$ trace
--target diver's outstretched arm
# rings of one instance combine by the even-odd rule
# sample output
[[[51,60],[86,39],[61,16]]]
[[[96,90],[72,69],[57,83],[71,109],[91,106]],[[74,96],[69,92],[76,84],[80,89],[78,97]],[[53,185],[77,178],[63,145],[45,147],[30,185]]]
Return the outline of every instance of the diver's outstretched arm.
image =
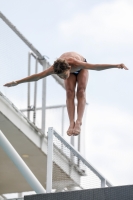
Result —
[[[108,69],[115,68],[128,70],[128,68],[123,64],[96,64],[84,63],[83,69],[98,70],[98,71]]]
[[[51,66],[51,67],[45,70],[44,71],[37,74],[34,74],[32,75],[19,80],[10,82],[5,84],[4,86],[9,87],[15,86],[19,84],[27,82],[38,81],[38,80],[43,78],[52,74],[54,74],[53,66]]]
[[[80,61],[76,59],[72,58],[70,58],[66,61],[70,64],[71,66],[71,64],[75,66],[79,66],[83,69],[94,70],[99,70],[97,71],[108,69],[115,68],[128,70],[128,68],[123,64],[91,64],[87,62]]]

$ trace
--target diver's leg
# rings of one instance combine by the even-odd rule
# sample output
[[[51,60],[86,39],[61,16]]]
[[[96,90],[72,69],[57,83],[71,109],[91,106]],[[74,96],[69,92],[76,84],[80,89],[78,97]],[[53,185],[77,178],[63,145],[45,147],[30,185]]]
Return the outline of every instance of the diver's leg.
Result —
[[[80,134],[82,122],[83,115],[85,107],[86,101],[86,93],[85,93],[88,80],[88,70],[84,69],[82,69],[77,76],[77,84],[78,82],[77,91],[77,102],[78,100],[77,109],[77,120],[76,120],[73,132],[73,135],[77,135]]]
[[[68,129],[67,133],[69,136],[73,135],[73,130],[75,122],[74,123],[75,118],[74,120],[75,116],[75,106],[74,102],[75,96],[76,78],[77,77],[73,74],[70,74],[69,78],[64,81],[65,82],[66,94],[66,102],[67,108],[69,119],[70,124]]]

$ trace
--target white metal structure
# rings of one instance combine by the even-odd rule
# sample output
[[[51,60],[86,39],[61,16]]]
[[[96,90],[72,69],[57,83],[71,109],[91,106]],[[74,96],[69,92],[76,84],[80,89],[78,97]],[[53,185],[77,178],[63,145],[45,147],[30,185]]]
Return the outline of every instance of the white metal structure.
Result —
[[[20,156],[16,151],[11,144],[0,130],[0,146],[13,162],[19,170],[23,176],[29,184],[34,191],[39,194],[40,193],[45,193],[45,190],[37,179],[28,167]]]
[[[58,163],[60,163],[60,167],[62,167],[63,173],[64,171],[71,180],[70,182],[67,177],[63,177],[62,173],[58,170],[56,170],[57,176],[57,180],[59,176],[60,177],[60,181],[56,184],[56,189],[58,188],[57,192],[58,191],[63,191],[64,188],[68,188],[68,190],[74,190],[75,186],[77,186],[81,189],[83,189],[80,178],[83,176],[87,176],[86,171],[87,173],[87,167],[91,173],[91,176],[89,176],[89,182],[93,181],[92,179],[96,180],[97,179],[101,180],[100,181],[100,187],[106,187],[106,186],[110,187],[113,185],[85,159],[83,157],[79,152],[75,150],[73,146],[72,146],[64,140],[64,138],[56,132],[53,128],[49,128],[48,131],[48,141],[47,162],[47,177],[46,192],[49,193],[54,189],[52,183],[53,185],[54,180],[52,181],[54,166],[54,165],[58,165]],[[62,163],[61,156],[64,155],[64,162],[62,166]],[[60,142],[54,142],[54,137],[56,137],[56,139]],[[75,170],[79,171],[76,175]],[[87,185],[87,181],[85,181],[86,187]],[[76,161],[75,157],[76,158],[78,159]],[[85,168],[82,166],[85,165]],[[53,160],[53,156],[55,157]],[[82,161],[83,165],[81,165]],[[69,152],[67,150],[68,148]]]
[[[46,161],[47,147],[47,141],[45,137],[43,137],[43,135],[34,124],[29,121],[7,98],[1,93],[0,94],[0,128],[1,130],[12,145],[36,177],[43,186],[45,189],[46,169],[46,165],[47,159]],[[0,186],[0,195],[2,194],[13,193],[20,193],[26,191],[31,191],[33,190],[29,184],[25,180],[21,174],[15,166],[2,149],[1,147],[0,150]]]
[[[52,173],[51,166],[54,164],[50,164],[52,161],[52,149],[50,150],[53,144],[51,139],[47,150],[47,139],[34,124],[29,121],[5,96],[0,92],[0,126],[1,130],[12,145],[16,150],[21,157],[45,189],[46,187],[46,175],[47,177],[47,182],[49,177],[50,179],[48,185],[51,184],[51,179],[49,173]],[[8,193],[16,193],[14,192],[20,193],[26,191],[32,191],[32,189],[19,172],[12,162],[0,147],[0,159],[1,163],[0,168],[0,195]],[[54,149],[54,154],[59,162],[55,165],[62,171],[62,175],[66,177],[67,175],[67,185],[73,181],[80,187],[80,177],[85,174],[77,167],[75,168],[71,168],[69,161],[64,153],[59,153],[58,149]],[[105,178],[86,161],[81,155],[58,134],[54,131],[50,132],[55,136],[73,152],[84,162],[86,162],[89,167],[96,173],[96,175],[103,179],[102,183],[102,187],[105,186]],[[49,161],[47,163],[47,153],[50,153]],[[112,186],[108,181],[106,181],[106,185]],[[50,191],[51,186],[47,186],[47,190]],[[55,176],[54,183],[58,182],[57,181]],[[47,175],[46,169],[50,170]],[[50,137],[50,134],[47,135]],[[69,175],[69,171],[71,172]]]

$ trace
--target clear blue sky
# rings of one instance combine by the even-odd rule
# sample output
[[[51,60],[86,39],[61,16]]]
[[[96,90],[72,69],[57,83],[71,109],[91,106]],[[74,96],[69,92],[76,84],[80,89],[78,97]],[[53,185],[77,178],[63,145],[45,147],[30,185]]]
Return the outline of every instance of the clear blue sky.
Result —
[[[133,167],[133,159],[132,157],[133,151],[133,94],[132,90],[133,84],[133,29],[133,25],[132,21],[133,17],[133,0],[99,0],[81,0],[69,0],[65,1],[61,0],[48,1],[36,0],[21,1],[15,0],[10,1],[6,0],[0,0],[0,10],[23,34],[41,53],[49,57],[49,62],[51,63],[64,52],[69,51],[75,51],[81,54],[91,63],[124,63],[129,69],[129,71],[114,69],[99,72],[95,71],[90,71],[90,76],[86,93],[87,99],[89,103],[87,114],[86,139],[86,158],[115,185],[129,184],[133,184],[133,175],[132,171]],[[48,91],[47,100],[47,104],[49,105],[65,103],[65,94],[62,88],[60,91],[60,98],[57,97],[56,92],[57,90],[52,91],[53,85],[53,81],[48,81],[48,90],[53,92],[51,94],[57,98],[50,98],[51,93]]]

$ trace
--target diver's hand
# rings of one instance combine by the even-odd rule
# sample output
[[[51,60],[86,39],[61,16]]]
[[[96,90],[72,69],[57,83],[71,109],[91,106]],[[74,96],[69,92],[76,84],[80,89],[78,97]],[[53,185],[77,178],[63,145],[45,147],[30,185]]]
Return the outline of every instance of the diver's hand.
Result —
[[[8,83],[7,83],[3,86],[10,87],[18,85],[17,81],[13,81]]]
[[[128,69],[124,64],[120,64],[116,67],[118,67],[118,69],[123,69],[128,70]]]

